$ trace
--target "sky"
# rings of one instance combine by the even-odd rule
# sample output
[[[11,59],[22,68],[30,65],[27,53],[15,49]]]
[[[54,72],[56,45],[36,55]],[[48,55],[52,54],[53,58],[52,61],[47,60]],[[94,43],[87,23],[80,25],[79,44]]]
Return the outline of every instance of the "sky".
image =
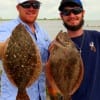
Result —
[[[59,15],[59,13],[58,8],[61,0],[38,0],[41,1],[41,6],[38,18],[50,18],[48,19],[53,18],[60,18]],[[90,20],[100,20],[100,0],[82,0],[83,6],[84,6],[85,14],[85,19]],[[13,19],[17,17],[18,15],[18,13],[16,9],[17,0],[5,0],[7,1],[3,0],[0,0],[0,18],[7,19]]]

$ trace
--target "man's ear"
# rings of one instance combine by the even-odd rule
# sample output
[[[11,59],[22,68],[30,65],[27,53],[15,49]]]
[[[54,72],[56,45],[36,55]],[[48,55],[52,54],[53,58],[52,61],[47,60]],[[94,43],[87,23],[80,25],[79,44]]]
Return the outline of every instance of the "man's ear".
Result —
[[[83,12],[83,18],[85,14],[85,10],[83,10],[82,14]]]
[[[16,9],[19,10],[19,5],[16,5]]]
[[[59,13],[61,19],[63,19],[63,16],[61,12],[60,11],[60,15]]]

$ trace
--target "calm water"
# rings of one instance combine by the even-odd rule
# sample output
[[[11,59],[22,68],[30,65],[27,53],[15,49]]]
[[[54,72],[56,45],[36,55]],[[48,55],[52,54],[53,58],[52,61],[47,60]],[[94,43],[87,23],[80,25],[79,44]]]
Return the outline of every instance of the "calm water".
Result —
[[[60,30],[66,31],[66,30],[63,25],[61,20],[38,20],[38,22],[48,33],[51,39],[55,39],[54,38]],[[86,29],[95,30],[99,30],[100,32],[100,21],[96,20],[97,21],[85,21],[84,29],[85,28]]]
[[[54,38],[60,30],[66,31],[66,29],[65,29],[61,20],[42,20],[38,21],[41,26],[47,31],[51,39],[55,39]],[[96,30],[100,31],[100,21],[86,21],[84,25],[84,29],[95,30]]]

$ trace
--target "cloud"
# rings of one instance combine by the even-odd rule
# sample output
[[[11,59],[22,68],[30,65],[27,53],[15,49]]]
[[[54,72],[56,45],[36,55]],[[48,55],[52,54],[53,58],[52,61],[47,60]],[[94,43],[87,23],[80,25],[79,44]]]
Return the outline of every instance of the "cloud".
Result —
[[[59,13],[58,9],[60,2],[60,0],[40,0],[42,4],[41,7],[39,15],[39,18],[57,18],[59,17]],[[85,18],[88,19],[95,19],[93,20],[97,19],[100,20],[100,0],[82,0],[82,2],[84,6],[84,8],[86,12]],[[16,18],[18,14],[16,9],[16,5],[17,1],[16,3],[17,0],[6,0],[6,3],[4,0],[0,0],[0,18]]]
[[[58,13],[58,3],[49,1],[50,2],[47,2],[42,5],[41,6],[40,12],[39,16],[43,18],[57,18],[59,16]]]
[[[83,3],[86,14],[85,13],[85,18],[89,20],[93,20],[91,19],[96,20],[100,20],[100,1],[98,0],[91,0],[93,1],[89,0],[83,0]]]
[[[6,2],[4,1],[0,1],[0,5],[1,3],[0,8],[0,18],[15,18],[16,14],[17,14],[16,11],[16,2],[13,0],[7,0]]]

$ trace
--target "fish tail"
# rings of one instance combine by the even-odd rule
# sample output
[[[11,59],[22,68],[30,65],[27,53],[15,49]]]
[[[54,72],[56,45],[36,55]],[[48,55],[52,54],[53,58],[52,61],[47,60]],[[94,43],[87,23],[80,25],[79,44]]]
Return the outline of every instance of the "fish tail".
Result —
[[[23,90],[18,90],[18,94],[17,95],[16,100],[30,100],[28,95],[26,91],[26,90],[21,91]]]
[[[63,100],[72,100],[72,99],[70,95],[64,95],[63,98]]]

